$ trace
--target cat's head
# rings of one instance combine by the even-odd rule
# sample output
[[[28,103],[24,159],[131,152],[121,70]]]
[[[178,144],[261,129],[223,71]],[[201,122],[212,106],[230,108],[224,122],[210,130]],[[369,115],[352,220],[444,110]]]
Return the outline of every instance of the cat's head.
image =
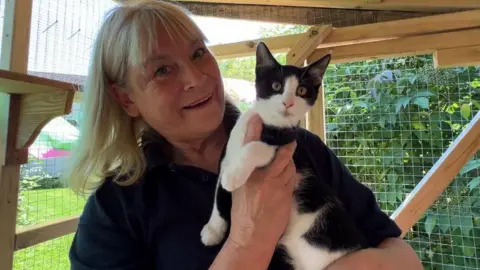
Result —
[[[325,72],[331,59],[330,53],[305,67],[300,67],[289,65],[282,65],[275,59],[270,51],[263,42],[259,42],[256,51],[256,79],[257,109],[266,124],[271,124],[279,126],[288,126],[297,125],[300,121],[316,102]]]

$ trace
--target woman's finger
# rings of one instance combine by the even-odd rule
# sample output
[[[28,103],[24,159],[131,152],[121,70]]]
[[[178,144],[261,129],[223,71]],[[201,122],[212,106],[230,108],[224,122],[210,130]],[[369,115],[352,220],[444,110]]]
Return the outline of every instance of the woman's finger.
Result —
[[[287,166],[284,169],[281,174],[280,180],[279,182],[284,186],[289,184],[289,182],[291,182],[295,175],[296,169],[295,165],[293,160],[291,159]]]
[[[266,173],[274,177],[279,176],[284,169],[291,160],[296,147],[296,143],[295,141],[280,148],[279,148],[272,162],[266,169]]]
[[[258,114],[254,114],[249,120],[247,126],[246,134],[244,140],[244,144],[246,144],[252,141],[259,141],[261,136],[262,128],[263,123],[261,118]]]

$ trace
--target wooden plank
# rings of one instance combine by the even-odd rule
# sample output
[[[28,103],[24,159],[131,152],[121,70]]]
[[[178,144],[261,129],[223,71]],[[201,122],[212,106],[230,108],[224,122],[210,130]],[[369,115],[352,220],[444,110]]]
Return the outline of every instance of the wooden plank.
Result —
[[[460,12],[409,19],[361,25],[349,27],[335,28],[332,32],[317,48],[323,48],[375,42],[402,38],[403,37],[458,30],[480,27],[480,10]],[[290,35],[244,41],[227,44],[214,45],[209,47],[215,55],[217,59],[225,59],[238,57],[251,56],[255,55],[255,45],[261,40],[274,52],[285,52],[291,49],[302,36],[302,34]]]
[[[256,51],[256,46],[259,41],[263,41],[272,53],[286,52],[287,51],[294,46],[297,40],[301,38],[303,34],[293,34],[293,35],[273,37],[271,38],[258,39],[236,42],[232,43],[209,46],[209,48],[218,60],[225,59],[250,56],[254,56]]]
[[[313,53],[318,46],[320,44],[330,35],[333,29],[331,25],[323,25],[321,26],[313,26],[305,33],[301,37],[287,54],[286,59],[287,64],[292,65],[299,66],[303,66],[307,57]]]
[[[391,10],[414,11],[435,11],[458,10],[471,9],[480,8],[480,1],[476,0],[402,0],[385,0],[381,1],[361,0],[180,0],[177,2],[193,2],[210,3],[233,4],[263,5],[284,6],[307,7],[343,8],[352,9]]]
[[[15,251],[30,247],[40,243],[48,241],[75,232],[78,224],[79,218],[78,216],[74,216],[60,219],[46,224],[36,225],[26,228],[17,231],[15,239]]]
[[[434,68],[448,68],[462,66],[469,66],[480,65],[480,45],[478,46],[472,46],[456,48],[439,50],[435,51],[434,56]]]
[[[0,166],[0,217],[2,221],[0,223],[0,269],[8,270],[13,268],[15,229],[16,223],[20,174],[20,163],[16,162],[18,157],[15,147],[16,141],[16,135],[19,127],[20,101],[20,95],[6,95],[0,92],[1,104],[4,106],[0,118],[0,139],[4,142],[0,142],[1,147],[0,156],[1,163]],[[13,71],[20,73],[27,73],[32,4],[32,0],[10,0],[5,3],[3,32],[1,41],[2,45],[0,59],[0,68]]]
[[[0,269],[12,269],[13,265],[14,243],[17,209],[18,200],[20,168],[19,164],[11,163],[15,150],[14,148],[18,126],[18,118],[20,110],[19,103],[19,95],[8,96],[1,93],[2,105],[7,105],[0,108],[2,113],[0,116],[0,132],[3,133],[1,137],[2,152],[0,153],[3,157],[0,166],[0,215],[1,219],[0,226]]]
[[[342,63],[392,57],[406,56],[428,54],[432,54],[437,50],[446,49],[469,46],[475,46],[480,44],[480,29],[476,29],[468,30],[444,33],[419,36],[409,37],[366,44],[360,44],[331,48],[332,52],[332,63]],[[318,49],[309,57],[309,61],[313,61],[325,55],[330,49]]]
[[[16,165],[4,165],[0,167],[0,213],[1,217],[0,228],[0,269],[12,269],[13,263],[15,232],[18,199],[20,166]]]
[[[81,88],[79,85],[58,81],[40,77],[30,75],[6,70],[0,70],[0,93],[16,94],[37,93],[57,91],[75,91]]]
[[[325,108],[325,95],[323,83],[319,90],[319,94],[316,102],[312,109],[307,113],[306,122],[306,128],[313,133],[319,136],[324,143],[326,143],[326,131]]]
[[[457,138],[448,148],[445,152],[424,177],[395,212],[391,216],[402,230],[403,237],[408,231],[423,215],[426,211],[444,191],[465,165],[474,155],[480,148],[480,111]]]
[[[1,40],[2,44],[0,62],[0,68],[25,73],[27,73],[29,48],[31,18],[32,4],[32,0],[11,0],[5,2],[3,35]]]

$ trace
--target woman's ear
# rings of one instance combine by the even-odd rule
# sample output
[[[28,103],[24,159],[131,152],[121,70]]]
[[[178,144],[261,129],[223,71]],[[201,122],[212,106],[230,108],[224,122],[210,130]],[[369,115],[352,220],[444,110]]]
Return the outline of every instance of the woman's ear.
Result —
[[[129,116],[133,117],[137,117],[141,115],[135,103],[131,100],[130,95],[130,94],[125,91],[115,84],[111,84],[109,88],[109,90],[112,94],[116,101],[119,103]]]

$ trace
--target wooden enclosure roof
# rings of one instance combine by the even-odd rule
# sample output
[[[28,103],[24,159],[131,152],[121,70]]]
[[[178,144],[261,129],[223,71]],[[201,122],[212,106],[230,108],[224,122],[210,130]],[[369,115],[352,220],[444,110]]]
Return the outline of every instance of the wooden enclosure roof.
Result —
[[[480,8],[480,1],[476,0],[180,0],[177,2],[195,2],[223,4],[257,5],[278,6],[303,7],[318,8],[339,8],[344,9],[379,10],[402,11],[433,11],[437,12],[442,11],[457,11]]]

